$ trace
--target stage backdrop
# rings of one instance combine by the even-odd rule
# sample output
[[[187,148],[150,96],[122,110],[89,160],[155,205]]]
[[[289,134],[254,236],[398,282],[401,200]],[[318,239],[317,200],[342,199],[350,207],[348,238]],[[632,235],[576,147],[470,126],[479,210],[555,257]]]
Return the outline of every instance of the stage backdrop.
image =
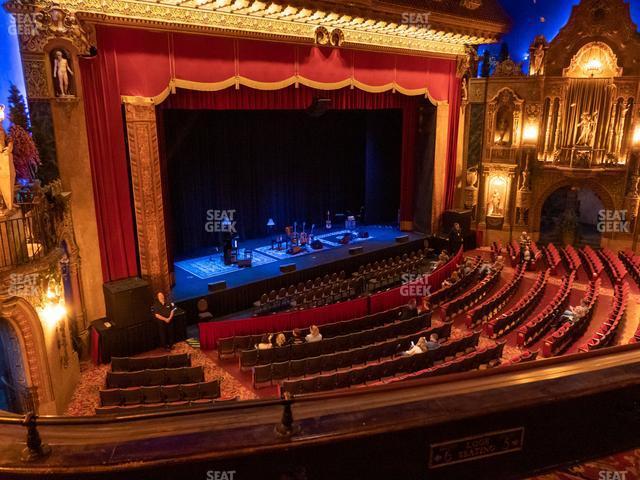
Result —
[[[176,257],[186,256],[218,243],[218,234],[206,230],[207,212],[233,210],[237,231],[241,239],[263,237],[268,234],[266,223],[270,217],[276,222],[275,232],[281,233],[285,226],[298,222],[298,232],[305,221],[307,233],[313,223],[319,231],[323,229],[327,211],[356,214],[366,205],[372,206],[367,215],[371,223],[390,223],[396,221],[399,202],[402,114],[401,110],[355,111],[330,111],[319,117],[313,117],[303,110],[224,111],[164,109],[164,142],[167,162],[169,207],[175,239],[173,251]],[[375,135],[382,124],[388,135]]]
[[[131,195],[127,188],[128,172],[121,107],[122,96],[151,98],[156,104],[164,101],[176,87],[212,92],[244,86],[262,90],[279,90],[302,85],[332,91],[347,87],[371,93],[394,92],[398,96],[427,96],[434,102],[442,101],[450,104],[449,129],[450,135],[446,161],[445,208],[451,206],[455,180],[456,132],[459,116],[459,79],[455,77],[456,60],[344,49],[320,48],[313,45],[298,45],[177,33],[152,31],[96,25],[96,35],[99,54],[95,59],[80,61],[94,185],[104,278],[110,280],[137,274],[135,233],[133,222]],[[401,173],[401,220],[412,221],[414,212],[414,154],[403,149]],[[404,136],[416,134],[403,129],[403,146],[415,143]]]

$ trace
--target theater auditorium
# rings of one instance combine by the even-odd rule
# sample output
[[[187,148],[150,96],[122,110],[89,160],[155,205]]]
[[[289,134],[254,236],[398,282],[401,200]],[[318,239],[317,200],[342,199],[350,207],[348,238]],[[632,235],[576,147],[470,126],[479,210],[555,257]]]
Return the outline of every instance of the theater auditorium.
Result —
[[[273,0],[7,0],[0,14],[0,289],[0,479],[292,479],[510,479],[565,480],[640,479],[640,253],[638,249],[640,196],[640,36],[640,0]]]

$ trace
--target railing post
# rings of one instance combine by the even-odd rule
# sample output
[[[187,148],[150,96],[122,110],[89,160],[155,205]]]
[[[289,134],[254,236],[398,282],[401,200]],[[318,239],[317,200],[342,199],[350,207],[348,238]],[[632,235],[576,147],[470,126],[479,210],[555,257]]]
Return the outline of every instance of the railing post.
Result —
[[[35,414],[31,413],[27,413],[23,424],[27,429],[27,447],[22,451],[22,462],[33,462],[47,457],[51,453],[51,449],[47,444],[43,444],[37,428],[37,418]]]
[[[283,412],[281,422],[280,424],[276,425],[275,430],[277,435],[281,437],[290,437],[300,432],[300,428],[298,425],[294,425],[293,415],[291,406],[293,402],[293,400],[290,393],[286,392],[284,397],[283,406]]]

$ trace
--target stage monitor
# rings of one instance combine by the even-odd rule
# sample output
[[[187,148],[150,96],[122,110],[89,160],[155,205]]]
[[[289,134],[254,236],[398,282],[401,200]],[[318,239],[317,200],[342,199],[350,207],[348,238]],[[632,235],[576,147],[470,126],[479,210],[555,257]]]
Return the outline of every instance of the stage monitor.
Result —
[[[227,287],[226,281],[218,281],[220,282],[210,283],[208,285],[208,290],[211,292],[216,292],[225,290]]]
[[[357,246],[359,247],[353,247],[349,249],[349,254],[352,255],[357,255],[363,253],[363,247],[361,246]]]
[[[409,241],[409,236],[407,235],[400,235],[402,236],[397,236],[395,239],[396,243],[408,243]]]
[[[283,273],[288,273],[295,272],[297,269],[296,264],[285,264],[280,266],[280,272]]]

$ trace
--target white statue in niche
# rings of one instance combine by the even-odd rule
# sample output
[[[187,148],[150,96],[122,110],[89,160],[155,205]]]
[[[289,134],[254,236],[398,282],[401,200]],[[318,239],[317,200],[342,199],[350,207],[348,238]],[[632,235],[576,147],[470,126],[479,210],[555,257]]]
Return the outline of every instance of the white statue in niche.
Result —
[[[592,145],[596,127],[598,119],[598,112],[596,111],[595,113],[591,114],[587,112],[582,113],[580,121],[577,126],[580,130],[580,135],[577,142],[577,145],[586,146]]]
[[[489,204],[489,208],[488,215],[491,216],[502,216],[502,209],[501,205],[502,199],[500,194],[498,190],[494,190]]]
[[[16,176],[15,168],[13,160],[13,141],[8,139],[5,131],[1,124],[0,125],[0,194],[4,202],[5,208],[5,214],[13,209],[14,201],[14,188]],[[0,105],[0,122],[4,117],[4,105]]]
[[[54,78],[57,82],[58,91],[58,95],[63,97],[72,96],[70,89],[70,76],[74,76],[74,73],[70,67],[69,62],[62,50],[56,50],[54,53],[54,63],[53,74]]]

